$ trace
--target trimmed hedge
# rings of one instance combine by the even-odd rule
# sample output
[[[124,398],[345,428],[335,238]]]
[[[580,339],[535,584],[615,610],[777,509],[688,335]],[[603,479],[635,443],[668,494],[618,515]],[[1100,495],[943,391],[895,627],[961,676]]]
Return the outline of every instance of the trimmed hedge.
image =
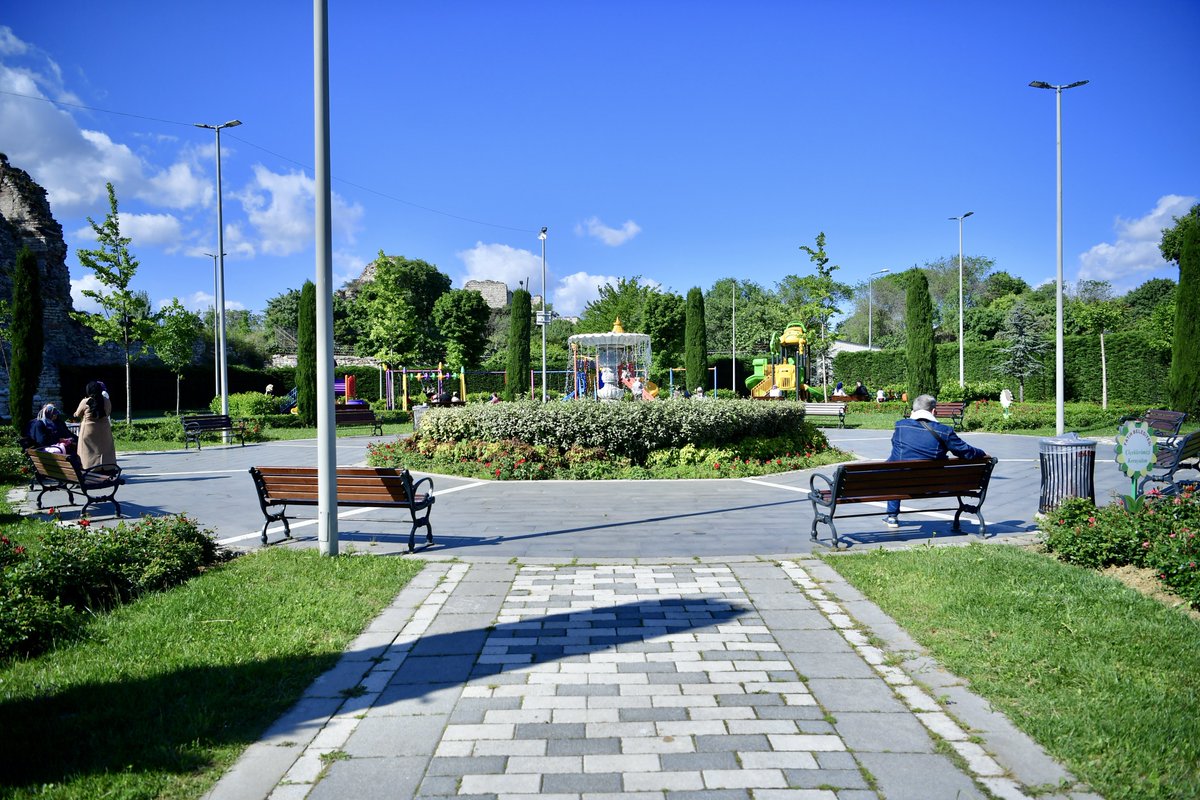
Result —
[[[647,403],[562,402],[546,404],[522,402],[467,406],[456,409],[429,409],[421,419],[420,436],[438,441],[492,440],[515,440],[567,450],[578,447],[595,448],[642,463],[651,451],[688,445],[719,447],[734,444],[747,437],[776,435],[804,426],[803,404],[791,402],[759,403],[716,399],[699,401],[672,400]]]
[[[1140,334],[1133,332],[1108,333],[1105,340],[1108,374],[1109,401],[1142,404],[1148,407],[1167,407],[1167,383],[1171,353],[1149,348]],[[1099,403],[1101,399],[1101,366],[1098,334],[1064,337],[1064,371],[1066,400]],[[870,388],[906,384],[904,350],[840,352],[833,361],[835,378],[851,382],[861,380]],[[967,343],[964,350],[965,378],[968,383],[997,383],[1015,390],[1015,381],[1000,376],[990,368],[1001,359],[1004,342]],[[1026,401],[1054,400],[1055,388],[1054,353],[1052,349],[1044,355],[1044,369],[1026,382]],[[938,379],[944,388],[952,384],[958,389],[958,344],[953,342],[937,346]]]

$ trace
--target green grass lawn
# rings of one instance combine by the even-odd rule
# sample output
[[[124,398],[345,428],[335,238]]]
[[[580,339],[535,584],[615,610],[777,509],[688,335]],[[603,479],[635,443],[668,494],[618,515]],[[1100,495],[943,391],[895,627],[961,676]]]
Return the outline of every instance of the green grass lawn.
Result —
[[[988,700],[1108,800],[1180,800],[1200,798],[1200,623],[1105,577],[1014,546],[976,545],[951,548],[924,547],[851,556],[825,555],[827,562],[890,615],[952,672],[970,681],[971,689]]]
[[[120,453],[171,450],[182,450],[184,446],[182,440],[155,438],[141,438],[133,439],[122,437],[121,433],[124,426],[123,420],[114,425],[114,438],[117,449]],[[314,426],[299,428],[267,428],[262,433],[263,441],[285,441],[317,438],[317,430]],[[368,425],[357,426],[347,425],[335,428],[338,438],[356,436],[367,436],[372,434],[372,426]],[[384,438],[412,432],[412,423],[385,423],[382,427]],[[221,435],[216,433],[207,435],[202,440],[202,446],[221,445]],[[161,417],[147,422],[162,422]],[[137,425],[139,421],[135,419],[133,424]],[[235,437],[232,441],[236,444],[238,441]],[[377,440],[381,437],[373,437]]]
[[[421,562],[381,557],[320,558],[316,553],[271,549],[238,559],[170,591],[143,598],[91,622],[86,638],[36,658],[0,666],[0,798],[195,798],[201,796],[271,722],[292,705],[313,679],[335,664],[344,648],[422,567]]]

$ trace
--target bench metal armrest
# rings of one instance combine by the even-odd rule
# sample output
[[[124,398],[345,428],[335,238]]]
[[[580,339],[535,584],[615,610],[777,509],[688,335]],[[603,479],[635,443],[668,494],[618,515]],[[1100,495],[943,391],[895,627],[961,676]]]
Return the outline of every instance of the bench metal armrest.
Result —
[[[125,480],[121,477],[122,471],[120,466],[114,463],[104,463],[94,467],[80,470],[81,484],[85,486],[93,484],[123,484]]]
[[[827,507],[831,507],[836,499],[833,495],[834,481],[833,477],[818,473],[814,473],[810,478],[810,498],[814,504],[818,504]],[[827,502],[822,499],[822,494],[825,490],[830,492],[830,500]],[[821,489],[816,486],[817,479],[824,481],[826,485],[826,489]]]
[[[428,483],[429,487],[427,492],[431,499],[434,495],[434,487],[432,479],[430,476],[426,476],[412,483],[411,491],[414,499],[419,492],[419,487],[423,484]]]

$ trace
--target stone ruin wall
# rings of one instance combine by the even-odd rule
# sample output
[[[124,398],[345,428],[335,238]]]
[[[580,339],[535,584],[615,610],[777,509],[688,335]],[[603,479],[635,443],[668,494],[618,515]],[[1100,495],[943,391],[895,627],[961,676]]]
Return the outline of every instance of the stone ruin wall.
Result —
[[[101,360],[102,351],[95,345],[90,333],[68,316],[73,307],[70,292],[70,275],[66,263],[67,249],[60,224],[53,218],[44,190],[24,171],[11,165],[5,155],[0,152],[0,299],[12,301],[12,275],[18,251],[25,245],[37,256],[44,308],[45,345],[43,355],[43,367],[35,397],[35,407],[47,402],[62,405],[58,366],[62,364],[94,363]],[[0,417],[9,418],[9,379],[4,364],[0,362]]]

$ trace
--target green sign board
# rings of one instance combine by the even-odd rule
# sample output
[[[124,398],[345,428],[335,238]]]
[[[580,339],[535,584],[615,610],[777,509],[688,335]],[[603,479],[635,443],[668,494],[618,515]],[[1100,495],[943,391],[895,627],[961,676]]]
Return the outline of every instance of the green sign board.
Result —
[[[1116,459],[1120,470],[1132,480],[1131,496],[1135,496],[1138,479],[1149,472],[1157,461],[1157,448],[1155,435],[1147,423],[1140,421],[1130,421],[1119,426],[1116,438]]]

